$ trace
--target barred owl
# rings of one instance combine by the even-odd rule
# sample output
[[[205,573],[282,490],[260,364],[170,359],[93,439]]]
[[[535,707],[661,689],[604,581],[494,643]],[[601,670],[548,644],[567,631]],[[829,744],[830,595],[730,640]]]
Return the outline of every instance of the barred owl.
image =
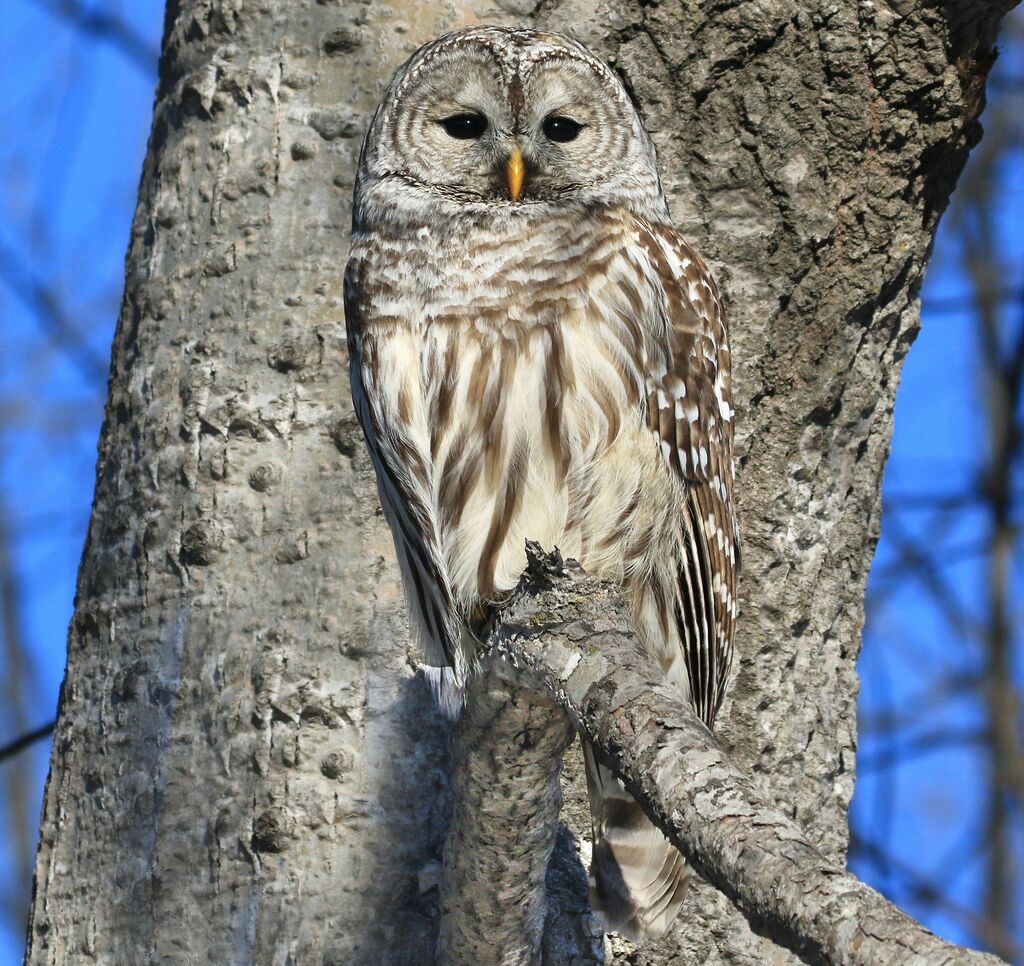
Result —
[[[353,397],[375,467],[382,506],[394,538],[411,614],[442,702],[456,713],[475,649],[494,608],[519,580],[528,538],[578,560],[590,574],[621,584],[643,645],[711,728],[729,678],[736,613],[737,531],[733,511],[733,415],[726,325],[716,285],[700,256],[672,229],[651,140],[621,81],[604,63],[570,38],[531,30],[476,26],[449,34],[419,49],[396,74],[370,124],[359,163],[354,206],[353,244],[345,291]],[[684,861],[588,747],[584,747],[593,825],[592,898],[607,927],[635,938],[665,933],[678,913],[688,882]]]

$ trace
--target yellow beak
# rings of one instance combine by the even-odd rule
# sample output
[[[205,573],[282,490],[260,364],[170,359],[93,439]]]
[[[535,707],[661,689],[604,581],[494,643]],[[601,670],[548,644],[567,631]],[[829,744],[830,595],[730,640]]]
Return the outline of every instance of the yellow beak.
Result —
[[[517,147],[513,151],[507,163],[507,176],[510,195],[512,201],[517,201],[521,194],[525,175],[525,165],[520,151]]]

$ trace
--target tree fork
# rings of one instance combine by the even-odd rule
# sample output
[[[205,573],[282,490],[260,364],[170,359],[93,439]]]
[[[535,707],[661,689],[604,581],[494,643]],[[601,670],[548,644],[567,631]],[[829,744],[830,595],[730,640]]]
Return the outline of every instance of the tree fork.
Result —
[[[471,821],[456,819],[445,855],[440,963],[500,962],[508,965],[536,963],[539,941],[522,934],[510,943],[506,929],[525,921],[518,909],[536,910],[543,902],[543,875],[523,876],[528,863],[507,844],[542,838],[552,843],[551,809],[558,806],[541,777],[558,772],[557,760],[543,761],[544,752],[561,757],[569,725],[586,738],[695,869],[734,903],[755,930],[809,962],[850,966],[968,966],[1001,963],[1001,959],[944,942],[815,848],[797,825],[757,791],[720,749],[711,733],[641,649],[619,588],[587,576],[577,564],[528,544],[528,569],[491,635],[483,669],[471,683],[459,734],[454,781],[456,816],[471,815]],[[470,764],[502,762],[537,783],[528,799],[521,784]],[[493,912],[514,896],[501,929],[495,930]],[[545,736],[525,756],[518,751],[530,734]],[[482,961],[477,943],[489,935],[496,938]],[[470,884],[463,869],[486,869],[487,875]],[[533,913],[529,923],[534,927],[543,918]]]

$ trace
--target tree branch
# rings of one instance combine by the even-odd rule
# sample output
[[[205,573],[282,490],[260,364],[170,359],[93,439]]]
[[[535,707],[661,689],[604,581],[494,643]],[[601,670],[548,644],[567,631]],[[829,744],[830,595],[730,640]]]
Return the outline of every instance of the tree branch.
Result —
[[[22,734],[0,747],[0,762],[16,755],[32,744],[45,738],[52,734],[55,728],[56,721],[50,722],[32,731]]]
[[[39,278],[34,276],[13,249],[0,242],[0,278],[23,304],[29,309],[50,338],[54,346],[65,353],[89,382],[102,385],[107,375],[108,363],[105,357],[93,349],[65,312],[55,292]]]
[[[155,77],[160,51],[154,48],[147,40],[124,20],[117,16],[101,9],[90,9],[78,0],[31,0],[35,5],[69,21],[74,28],[84,34],[94,36],[111,44],[147,76]]]
[[[529,569],[492,635],[483,680],[503,664],[524,702],[550,706],[551,696],[693,866],[739,908],[755,930],[813,963],[872,964],[994,964],[999,959],[943,942],[867,886],[819,853],[800,827],[756,792],[748,778],[733,767],[686,702],[663,683],[662,675],[639,648],[627,609],[617,588],[589,577],[573,562],[566,566],[531,546]],[[477,729],[472,738],[480,746],[504,739],[494,729]],[[462,931],[486,931],[488,922],[462,920]],[[458,848],[485,851],[487,845],[463,837]],[[489,887],[499,896],[511,883],[492,879]],[[473,915],[473,905],[464,905],[459,916]],[[474,779],[463,774],[458,781],[463,788]],[[471,702],[481,682],[470,684]],[[477,746],[475,754],[498,754]],[[473,855],[462,855],[461,863],[473,863]],[[502,958],[502,963],[532,961]]]

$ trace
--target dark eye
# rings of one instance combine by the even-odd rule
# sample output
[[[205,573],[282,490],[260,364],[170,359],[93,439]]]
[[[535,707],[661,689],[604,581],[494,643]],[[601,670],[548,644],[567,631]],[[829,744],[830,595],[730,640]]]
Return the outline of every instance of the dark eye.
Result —
[[[439,122],[444,128],[447,134],[454,138],[462,140],[476,139],[481,137],[487,129],[488,125],[486,117],[477,113],[459,113],[443,119]]]
[[[567,117],[556,115],[551,115],[544,120],[543,127],[543,132],[549,140],[560,143],[574,141],[582,129],[583,125]]]

